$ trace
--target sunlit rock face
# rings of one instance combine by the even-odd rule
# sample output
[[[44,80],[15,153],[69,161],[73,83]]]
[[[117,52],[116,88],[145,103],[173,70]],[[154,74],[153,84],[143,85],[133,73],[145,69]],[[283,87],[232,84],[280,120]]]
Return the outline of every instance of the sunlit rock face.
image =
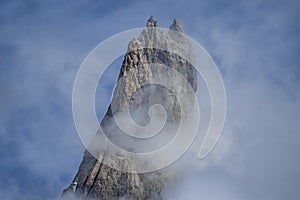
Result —
[[[179,52],[187,58],[191,57],[189,50],[188,42],[184,41],[180,34],[184,32],[180,20],[174,20],[169,29],[177,31],[167,35],[157,29],[158,24],[151,15],[146,24],[146,27],[138,38],[134,38],[129,42],[127,52],[124,57],[117,84],[116,85],[111,103],[106,114],[101,122],[101,126],[108,138],[112,139],[116,144],[121,146],[126,139],[119,136],[120,131],[117,127],[114,122],[113,116],[129,108],[132,119],[138,124],[142,126],[147,125],[150,119],[148,112],[151,106],[155,104],[160,104],[166,110],[166,122],[169,124],[175,124],[182,120],[189,110],[189,106],[193,103],[186,94],[187,89],[184,84],[179,81],[173,82],[169,80],[165,80],[162,74],[167,73],[165,68],[160,68],[156,64],[166,65],[171,70],[175,70],[188,81],[194,93],[197,88],[197,73],[194,67],[185,59],[174,52]],[[62,198],[95,199],[109,200],[120,199],[163,199],[163,192],[166,187],[170,186],[174,178],[174,173],[170,173],[167,169],[146,173],[136,173],[131,169],[133,164],[125,155],[108,156],[103,153],[99,153],[97,159],[88,152],[90,151],[85,151],[84,156],[77,173],[69,187],[64,190]],[[121,171],[108,166],[103,163],[103,159],[109,159],[112,164],[117,166],[121,165],[133,173]],[[173,91],[165,87],[158,84],[150,84],[155,79],[159,79],[171,87],[176,88],[177,94]],[[184,105],[179,105],[178,96],[184,94]],[[161,48],[151,45],[158,42]],[[130,147],[123,146],[127,150],[131,150]],[[177,80],[175,76],[173,80]]]

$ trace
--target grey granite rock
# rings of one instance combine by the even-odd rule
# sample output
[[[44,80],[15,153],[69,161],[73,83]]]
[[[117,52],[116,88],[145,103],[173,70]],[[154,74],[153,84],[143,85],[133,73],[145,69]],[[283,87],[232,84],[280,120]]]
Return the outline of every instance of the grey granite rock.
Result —
[[[128,49],[123,61],[119,76],[119,80],[114,91],[112,101],[104,118],[101,123],[101,127],[108,132],[108,135],[114,135],[106,125],[112,123],[112,115],[121,111],[128,107],[135,109],[140,106],[147,111],[152,104],[163,104],[167,112],[167,119],[169,123],[176,123],[185,109],[179,107],[177,97],[165,88],[159,86],[145,85],[161,73],[159,68],[150,68],[150,63],[157,63],[164,64],[174,69],[184,76],[195,92],[197,88],[197,73],[193,66],[186,60],[177,54],[171,53],[169,51],[153,48],[150,43],[158,39],[163,43],[164,48],[179,51],[186,51],[184,42],[180,41],[180,35],[183,31],[181,22],[175,19],[169,29],[178,31],[179,36],[177,38],[168,38],[158,31],[152,30],[151,27],[157,27],[157,23],[151,15],[146,24],[149,29],[145,29],[137,39],[133,38],[128,45]],[[64,190],[62,197],[74,196],[80,199],[100,199],[104,200],[125,199],[163,199],[163,191],[173,178],[174,174],[169,174],[167,169],[148,173],[133,173],[123,172],[109,167],[102,163],[103,159],[107,159],[105,154],[100,154],[97,160],[87,151],[85,151],[83,159],[76,175],[69,187]],[[131,164],[127,158],[120,155],[119,157],[109,158],[117,165],[123,165],[130,170]],[[176,86],[181,91],[186,89],[178,82]],[[142,91],[147,91],[142,95]],[[145,114],[145,119],[147,118],[147,114]],[[189,54],[189,52],[184,53]]]

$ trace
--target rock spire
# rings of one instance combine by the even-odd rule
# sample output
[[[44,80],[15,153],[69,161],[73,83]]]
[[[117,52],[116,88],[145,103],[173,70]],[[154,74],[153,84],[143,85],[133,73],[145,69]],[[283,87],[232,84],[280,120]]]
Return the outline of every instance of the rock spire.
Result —
[[[109,137],[113,138],[117,133],[107,125],[113,123],[112,115],[121,111],[128,106],[136,110],[141,107],[141,110],[147,110],[152,104],[163,104],[168,113],[168,122],[176,122],[178,117],[184,110],[178,108],[178,103],[175,96],[171,94],[163,88],[157,86],[148,88],[149,93],[138,98],[139,91],[148,89],[142,84],[147,82],[160,73],[159,69],[152,69],[149,67],[152,62],[161,63],[171,67],[183,75],[187,79],[195,92],[197,85],[197,73],[195,69],[189,62],[178,55],[165,51],[153,48],[139,48],[141,45],[146,46],[151,41],[165,37],[160,33],[152,32],[146,29],[141,33],[140,37],[129,42],[127,53],[126,53],[120,70],[119,79],[122,77],[122,81],[119,81],[115,88],[111,104],[101,123],[101,128],[108,133]],[[80,199],[97,199],[106,200],[129,199],[140,200],[163,199],[163,191],[168,185],[173,176],[168,174],[167,170],[163,170],[146,173],[132,173],[119,171],[103,164],[103,159],[110,159],[117,164],[120,163],[131,169],[131,164],[127,158],[120,155],[114,158],[107,158],[105,154],[99,154],[97,159],[86,150],[76,175],[70,185],[63,192],[62,198],[72,197],[76,197]],[[168,48],[180,49],[185,45],[175,40],[167,39],[163,44]],[[181,33],[183,32],[182,23],[178,20],[174,20],[169,29],[175,30]],[[146,27],[158,27],[157,21],[151,16],[146,23]],[[177,87],[183,87],[179,83]],[[155,98],[157,96],[161,97],[159,99]],[[179,89],[184,91],[184,88]],[[147,114],[144,118],[147,119]],[[115,108],[113,111],[112,106]]]

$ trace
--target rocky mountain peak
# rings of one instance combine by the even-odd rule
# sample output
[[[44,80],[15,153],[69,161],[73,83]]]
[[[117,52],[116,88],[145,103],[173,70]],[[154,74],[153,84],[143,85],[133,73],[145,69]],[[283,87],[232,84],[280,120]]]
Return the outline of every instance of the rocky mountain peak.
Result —
[[[183,29],[182,22],[180,20],[176,19],[174,19],[172,24],[170,25],[169,29],[177,31],[181,33],[183,33]]]
[[[107,136],[112,139],[117,138],[114,142],[128,151],[131,151],[117,142],[120,141],[124,143],[128,138],[119,133],[115,126],[113,115],[121,113],[127,108],[134,110],[138,115],[133,115],[131,119],[147,124],[148,115],[148,111],[151,106],[156,104],[163,105],[166,111],[168,123],[176,123],[190,109],[187,109],[192,103],[187,99],[182,107],[179,104],[177,97],[172,91],[158,85],[151,85],[151,80],[159,78],[162,74],[174,70],[181,74],[190,84],[194,93],[197,88],[197,72],[190,62],[180,56],[176,52],[185,53],[183,55],[189,55],[187,42],[175,34],[171,36],[157,29],[150,29],[158,26],[152,15],[146,23],[146,27],[138,38],[134,38],[129,42],[127,52],[124,57],[120,71],[119,78],[113,93],[113,98],[106,114],[100,124],[101,127]],[[146,173],[138,173],[124,172],[108,166],[102,162],[108,159],[116,165],[126,165],[129,169],[133,165],[128,158],[121,155],[111,158],[105,153],[100,153],[96,159],[89,151],[85,151],[83,159],[76,175],[69,187],[63,191],[63,196],[74,196],[80,199],[106,200],[129,199],[145,200],[156,199],[162,199],[162,191],[168,184],[173,177],[169,175],[167,171],[158,171]],[[172,82],[172,80],[164,80],[169,85],[176,88],[180,96],[186,94],[187,89],[182,82]],[[170,29],[183,33],[182,24],[179,20],[174,20]],[[162,64],[168,67],[167,69],[156,67],[155,69],[155,64]],[[153,47],[152,43],[159,43],[163,49]],[[137,147],[145,148],[148,145],[135,143]],[[171,78],[175,80],[176,76]]]

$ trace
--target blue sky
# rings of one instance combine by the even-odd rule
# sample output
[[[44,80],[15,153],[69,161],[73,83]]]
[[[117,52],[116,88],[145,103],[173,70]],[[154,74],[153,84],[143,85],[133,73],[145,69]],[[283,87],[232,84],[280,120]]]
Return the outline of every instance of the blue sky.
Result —
[[[174,189],[172,199],[197,199],[202,196],[206,199],[230,199],[241,200],[252,199],[265,200],[288,199],[300,199],[300,147],[299,143],[300,79],[299,55],[300,50],[299,1],[293,1],[208,1],[193,0],[189,1],[98,1],[94,0],[86,1],[23,1],[1,1],[0,12],[0,99],[0,199],[57,199],[63,188],[67,186],[74,176],[81,160],[84,149],[76,133],[72,117],[71,102],[72,87],[76,73],[85,56],[100,42],[113,34],[132,28],[143,27],[149,16],[153,15],[161,27],[168,27],[174,18],[181,18],[186,33],[203,45],[217,63],[224,79],[228,100],[227,118],[222,137],[209,158],[187,171],[182,182]],[[108,106],[119,67],[117,63],[99,84],[98,103],[99,117]]]

